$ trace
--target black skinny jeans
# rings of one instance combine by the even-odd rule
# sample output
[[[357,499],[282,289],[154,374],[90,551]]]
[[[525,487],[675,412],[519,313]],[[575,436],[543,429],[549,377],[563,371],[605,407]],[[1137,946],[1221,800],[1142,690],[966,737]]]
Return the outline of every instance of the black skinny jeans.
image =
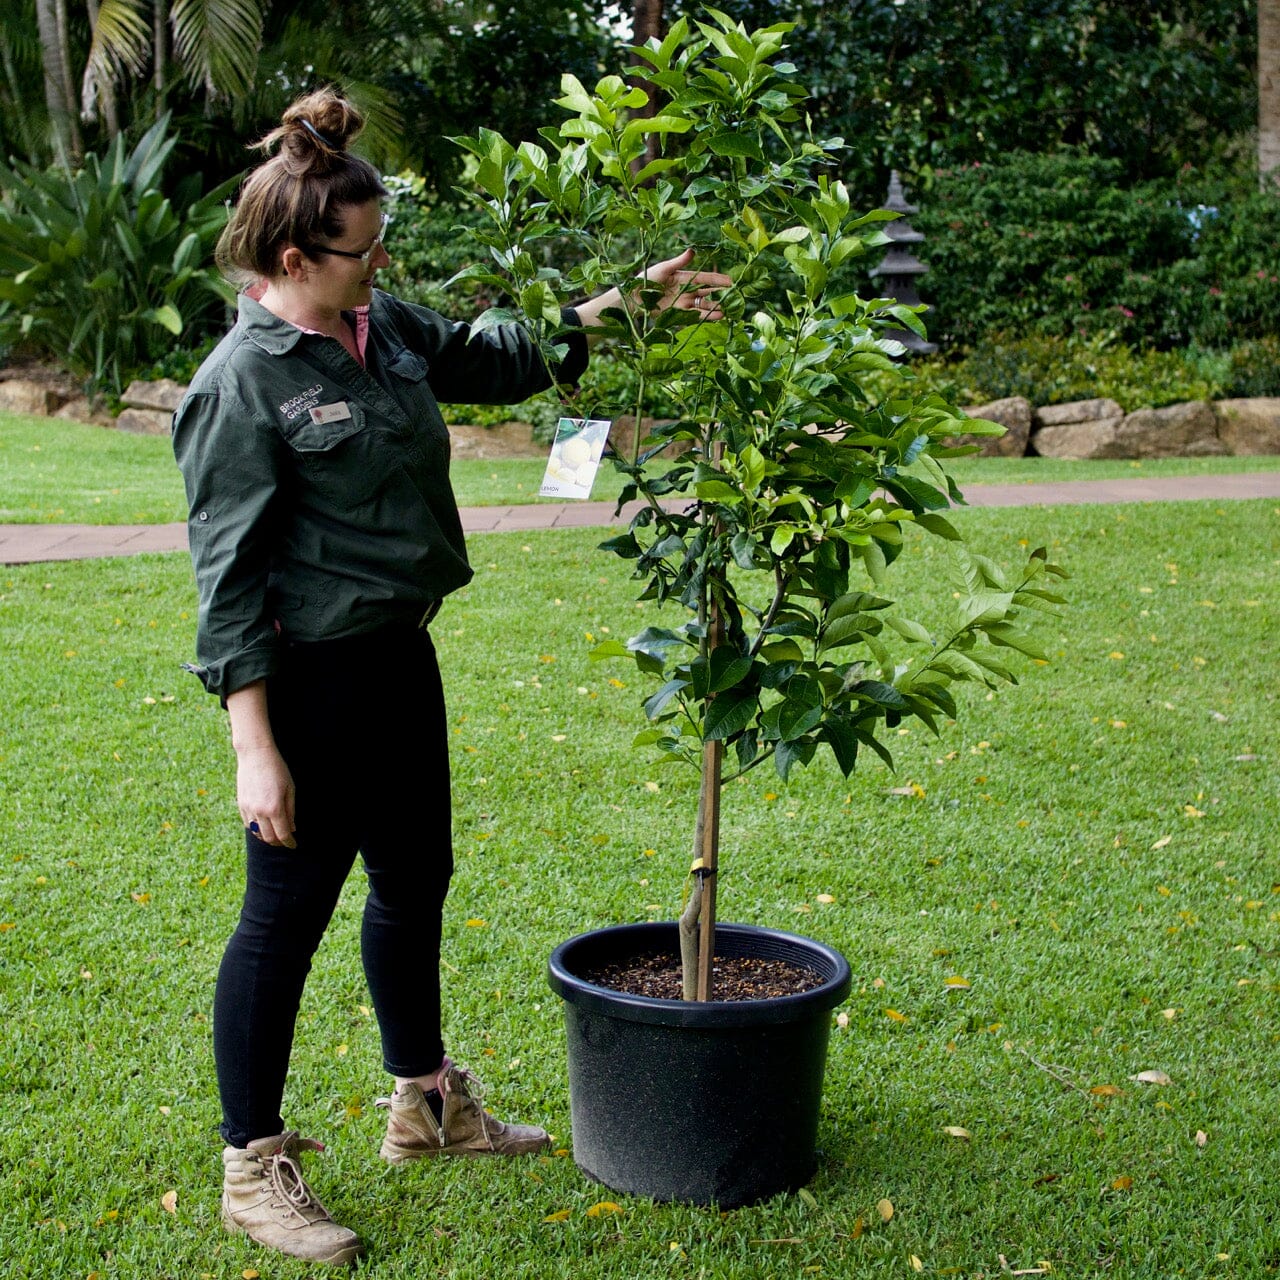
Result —
[[[296,850],[268,846],[247,832],[246,891],[242,913],[220,967],[214,1003],[214,1047],[226,1142],[237,1147],[284,1130],[281,1105],[297,1012],[312,959],[358,851],[362,855],[369,882],[361,934],[362,961],[381,1036],[385,1069],[407,1078],[433,1071],[441,1062],[439,959],[442,909],[452,869],[448,747],[444,700],[434,648],[426,631],[407,624],[344,640],[287,647],[281,671],[268,681],[268,711],[276,740],[296,786]]]

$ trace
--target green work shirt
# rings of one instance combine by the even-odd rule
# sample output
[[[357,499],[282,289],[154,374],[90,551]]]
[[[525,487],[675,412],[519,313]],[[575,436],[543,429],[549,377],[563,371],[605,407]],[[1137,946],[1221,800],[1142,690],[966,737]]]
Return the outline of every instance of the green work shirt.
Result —
[[[450,442],[437,402],[512,404],[552,385],[552,379],[526,331],[507,325],[471,336],[469,327],[374,290],[363,368],[335,338],[303,332],[242,294],[237,322],[199,370],[173,421],[173,442],[189,502],[189,541],[199,595],[196,672],[208,691],[221,697],[274,672],[283,640],[314,642],[362,633],[392,622],[420,619],[430,606],[471,579],[460,519],[449,479]],[[586,364],[585,336],[571,333],[570,352],[556,376],[575,381]]]

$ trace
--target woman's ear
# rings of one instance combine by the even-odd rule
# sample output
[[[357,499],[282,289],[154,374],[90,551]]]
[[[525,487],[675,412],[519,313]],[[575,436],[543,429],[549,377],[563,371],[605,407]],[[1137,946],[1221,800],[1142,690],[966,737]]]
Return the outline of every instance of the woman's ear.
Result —
[[[307,278],[310,262],[299,248],[290,244],[281,251],[280,265],[283,273],[293,280],[300,282]]]

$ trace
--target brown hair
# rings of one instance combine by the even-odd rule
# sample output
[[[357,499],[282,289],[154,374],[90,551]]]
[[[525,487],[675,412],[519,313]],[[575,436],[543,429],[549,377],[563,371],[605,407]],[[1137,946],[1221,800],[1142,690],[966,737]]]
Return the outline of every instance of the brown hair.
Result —
[[[279,269],[279,251],[288,244],[307,250],[319,239],[334,239],[344,234],[343,209],[383,198],[388,194],[375,167],[346,149],[363,128],[363,117],[355,106],[335,89],[323,88],[299,98],[284,113],[281,124],[252,146],[267,153],[278,145],[278,152],[256,168],[242,186],[239,202],[219,240],[216,253],[218,265],[228,277],[239,282],[273,275]]]

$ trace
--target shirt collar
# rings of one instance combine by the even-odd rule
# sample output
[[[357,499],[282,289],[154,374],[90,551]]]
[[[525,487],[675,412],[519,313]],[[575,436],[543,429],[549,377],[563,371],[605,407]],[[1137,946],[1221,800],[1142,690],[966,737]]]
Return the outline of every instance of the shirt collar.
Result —
[[[303,331],[270,311],[247,292],[242,292],[238,299],[238,321],[249,339],[270,355],[283,355],[292,350],[302,338]]]
[[[261,304],[255,295],[261,292],[261,286],[252,286],[238,296],[238,320],[249,339],[270,355],[283,355],[292,350],[306,333],[313,335],[314,331],[303,329],[277,316]],[[362,354],[367,340],[369,306],[355,307],[357,340]]]

